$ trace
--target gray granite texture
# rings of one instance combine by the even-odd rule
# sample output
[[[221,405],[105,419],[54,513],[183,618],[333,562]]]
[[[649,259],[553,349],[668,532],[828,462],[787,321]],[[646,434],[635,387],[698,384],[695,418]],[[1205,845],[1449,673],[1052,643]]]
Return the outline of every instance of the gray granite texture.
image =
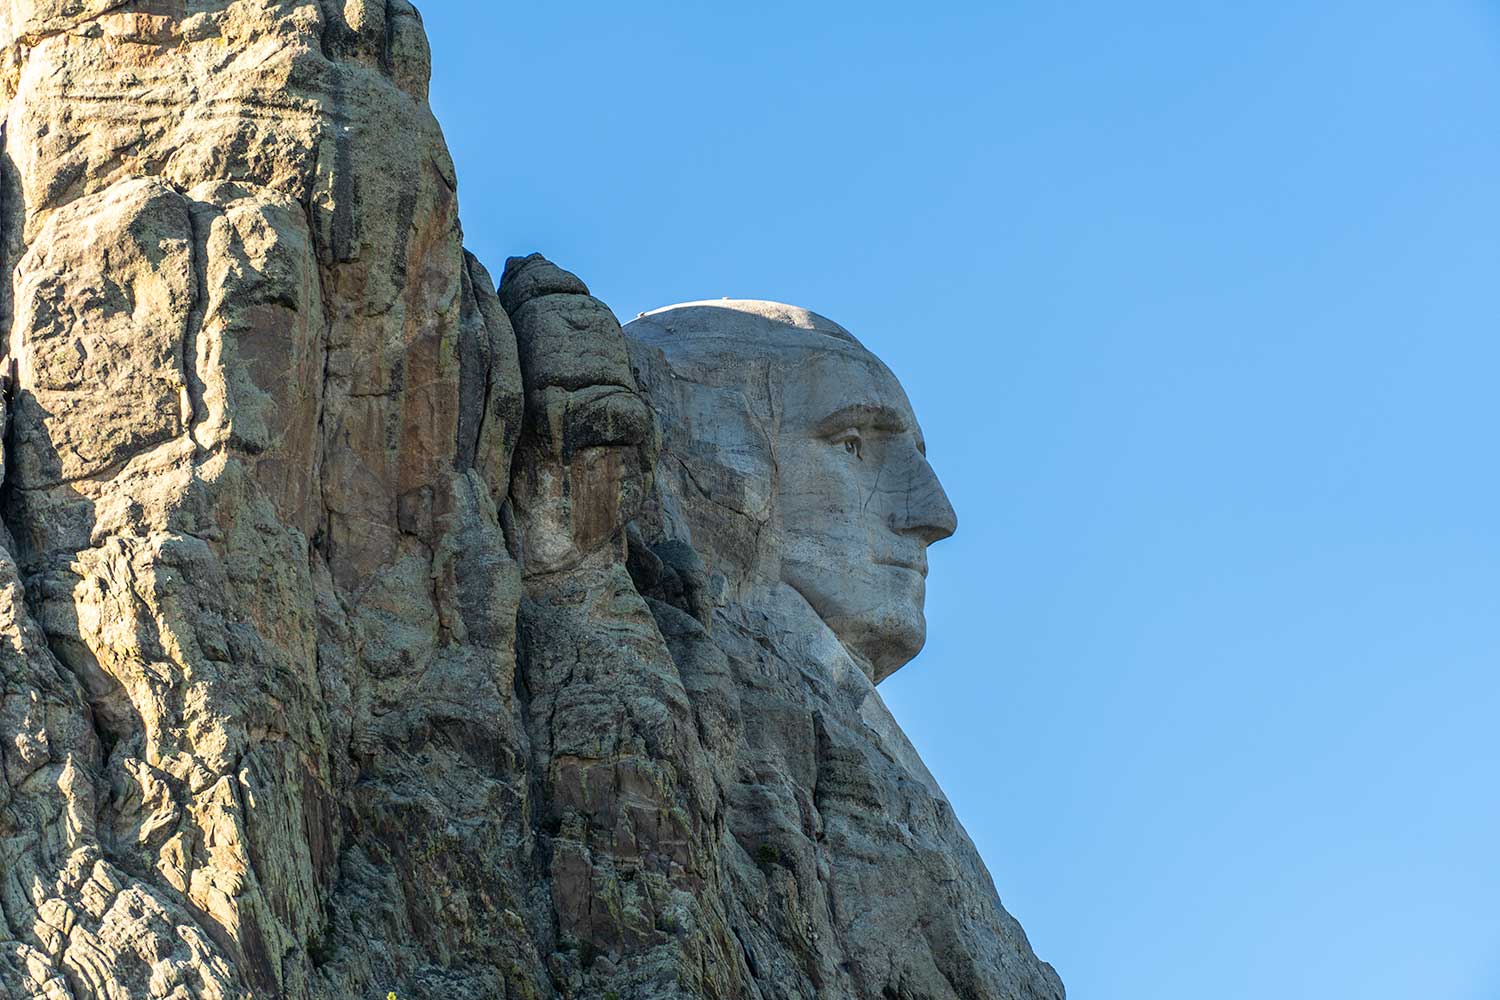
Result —
[[[749,302],[675,308],[622,328],[578,278],[536,256],[511,260],[498,286],[462,243],[453,166],[426,99],[430,56],[418,13],[406,0],[13,0],[0,7],[0,248],[7,382],[0,543],[0,996],[52,1000],[385,1000],[540,998],[1061,998],[1063,989],[1008,916],[950,808],[884,708],[874,685],[921,648],[925,547],[955,528],[899,384],[841,329],[804,311]]]

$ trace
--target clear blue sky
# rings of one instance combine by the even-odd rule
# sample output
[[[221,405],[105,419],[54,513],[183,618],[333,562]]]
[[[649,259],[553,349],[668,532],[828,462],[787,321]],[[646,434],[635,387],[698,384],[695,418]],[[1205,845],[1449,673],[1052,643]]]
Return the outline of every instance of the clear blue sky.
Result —
[[[1500,37],[1500,4],[1475,2],[1171,3],[490,3],[426,0],[436,65],[433,99],[458,163],[467,242],[498,272],[507,255],[539,250],[582,275],[622,318],[675,301],[722,296],[782,299],[847,324],[904,379],[962,523],[958,537],[933,549],[929,649],[882,690],[947,791],[1038,952],[1058,967],[1074,1000],[1495,1000],[1500,997]]]

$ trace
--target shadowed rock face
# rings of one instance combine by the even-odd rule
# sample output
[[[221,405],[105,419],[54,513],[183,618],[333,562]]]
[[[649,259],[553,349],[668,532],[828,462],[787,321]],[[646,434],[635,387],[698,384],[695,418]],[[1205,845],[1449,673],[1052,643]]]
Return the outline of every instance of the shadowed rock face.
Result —
[[[1060,997],[1062,988],[1000,907],[978,858],[872,687],[921,647],[921,550],[954,528],[898,384],[846,335],[829,351],[815,320],[784,323],[800,380],[741,340],[741,358],[774,381],[770,422],[753,393],[694,375],[700,362],[642,328],[630,338],[578,278],[537,257],[510,261],[499,286],[462,246],[452,164],[426,102],[428,51],[417,12],[403,0],[12,0],[0,13],[3,172],[0,176],[0,310],[14,382],[7,397],[0,565],[0,997],[341,998],[749,997]]]

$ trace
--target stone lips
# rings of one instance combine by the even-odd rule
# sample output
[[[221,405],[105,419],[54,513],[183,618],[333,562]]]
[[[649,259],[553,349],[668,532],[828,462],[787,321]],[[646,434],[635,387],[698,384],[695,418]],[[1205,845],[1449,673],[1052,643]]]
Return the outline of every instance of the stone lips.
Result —
[[[13,0],[0,15],[0,96],[5,114],[0,247],[10,279],[0,294],[16,381],[7,400],[0,604],[0,995],[22,997],[310,998],[695,997],[1060,997],[1062,988],[1000,906],[976,853],[874,691],[870,662],[761,560],[774,553],[700,516],[715,497],[749,523],[777,498],[755,483],[749,409],[744,452],[697,496],[681,490],[683,429],[652,418],[667,406],[657,366],[579,279],[537,257],[512,260],[498,286],[462,245],[453,166],[425,98],[430,61],[419,15],[405,0],[239,0],[233,3]]]

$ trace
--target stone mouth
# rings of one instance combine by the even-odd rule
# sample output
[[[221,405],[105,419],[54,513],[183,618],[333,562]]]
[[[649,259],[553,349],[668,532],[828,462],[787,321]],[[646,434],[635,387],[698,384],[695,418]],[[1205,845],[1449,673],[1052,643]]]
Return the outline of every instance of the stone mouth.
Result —
[[[903,569],[918,573],[925,579],[928,573],[928,568],[925,560],[909,560],[892,557],[875,560],[876,565],[880,565]]]

